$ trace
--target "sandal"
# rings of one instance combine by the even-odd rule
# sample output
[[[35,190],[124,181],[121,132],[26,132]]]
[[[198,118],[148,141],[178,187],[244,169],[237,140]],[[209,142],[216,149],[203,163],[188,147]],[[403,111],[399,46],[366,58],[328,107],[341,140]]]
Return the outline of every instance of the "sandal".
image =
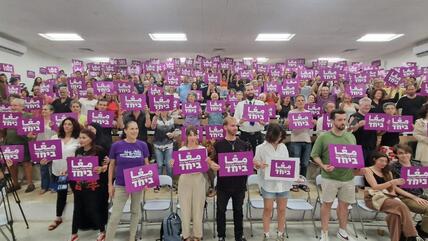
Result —
[[[299,188],[306,192],[309,192],[310,190],[308,186],[306,185],[299,185]]]
[[[71,240],[69,241],[78,241],[79,239],[78,235],[72,235]]]
[[[62,219],[60,220],[54,220],[54,222],[48,226],[48,230],[51,231],[55,229],[63,222]]]
[[[299,192],[299,186],[297,185],[293,185],[291,189],[292,192]]]
[[[105,233],[99,233],[97,238],[96,241],[104,241],[105,239]]]

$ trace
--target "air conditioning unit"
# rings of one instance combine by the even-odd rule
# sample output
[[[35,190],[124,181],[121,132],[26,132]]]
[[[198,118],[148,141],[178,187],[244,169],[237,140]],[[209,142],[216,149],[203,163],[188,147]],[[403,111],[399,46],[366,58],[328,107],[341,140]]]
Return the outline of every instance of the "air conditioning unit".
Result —
[[[13,42],[7,39],[3,38],[0,37],[0,51],[1,51],[13,54],[18,56],[22,56],[23,54],[27,52],[27,47],[23,45]]]
[[[422,57],[428,55],[428,42],[425,42],[425,43],[418,45],[413,48],[413,53],[418,57]]]

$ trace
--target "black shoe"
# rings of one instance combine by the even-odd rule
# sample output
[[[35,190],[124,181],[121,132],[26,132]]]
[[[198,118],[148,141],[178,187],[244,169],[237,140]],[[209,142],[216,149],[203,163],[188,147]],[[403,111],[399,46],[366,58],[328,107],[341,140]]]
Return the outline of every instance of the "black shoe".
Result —
[[[424,239],[428,238],[428,233],[422,230],[421,223],[422,222],[418,222],[418,223],[415,228],[416,228],[417,231],[419,236],[423,238]]]
[[[236,239],[236,241],[247,241],[245,237],[244,236],[239,239]]]
[[[35,185],[33,184],[29,184],[26,189],[25,192],[26,193],[27,193],[31,192],[35,190]]]

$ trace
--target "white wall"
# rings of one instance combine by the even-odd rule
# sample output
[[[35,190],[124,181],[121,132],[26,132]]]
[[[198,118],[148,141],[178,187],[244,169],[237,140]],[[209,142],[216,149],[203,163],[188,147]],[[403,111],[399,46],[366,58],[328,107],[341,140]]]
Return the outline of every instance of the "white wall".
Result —
[[[28,69],[36,72],[36,77],[40,76],[44,79],[49,76],[41,76],[39,73],[39,68],[46,66],[58,66],[62,69],[67,73],[71,73],[71,60],[68,60],[54,57],[34,49],[28,48],[28,50],[25,54],[21,56],[17,56],[6,52],[0,51],[0,63],[6,63],[14,65],[14,69],[16,74],[20,74],[22,82],[26,83],[27,87],[31,89],[34,79],[28,79],[26,74]]]
[[[406,48],[392,53],[381,57],[382,65],[383,66],[387,69],[394,67],[401,66],[405,66],[406,61],[407,62],[416,62],[418,66],[428,66],[428,56],[418,57],[412,52],[413,48],[411,46],[410,48]]]

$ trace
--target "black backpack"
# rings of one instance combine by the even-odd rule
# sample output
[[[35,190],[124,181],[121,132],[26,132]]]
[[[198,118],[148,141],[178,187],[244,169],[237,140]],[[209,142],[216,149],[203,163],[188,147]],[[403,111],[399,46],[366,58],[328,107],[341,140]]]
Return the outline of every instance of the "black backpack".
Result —
[[[168,215],[168,216],[164,218],[161,225],[160,234],[160,239],[157,240],[159,241],[181,241],[181,232],[182,234],[181,220],[178,214],[173,212]]]

